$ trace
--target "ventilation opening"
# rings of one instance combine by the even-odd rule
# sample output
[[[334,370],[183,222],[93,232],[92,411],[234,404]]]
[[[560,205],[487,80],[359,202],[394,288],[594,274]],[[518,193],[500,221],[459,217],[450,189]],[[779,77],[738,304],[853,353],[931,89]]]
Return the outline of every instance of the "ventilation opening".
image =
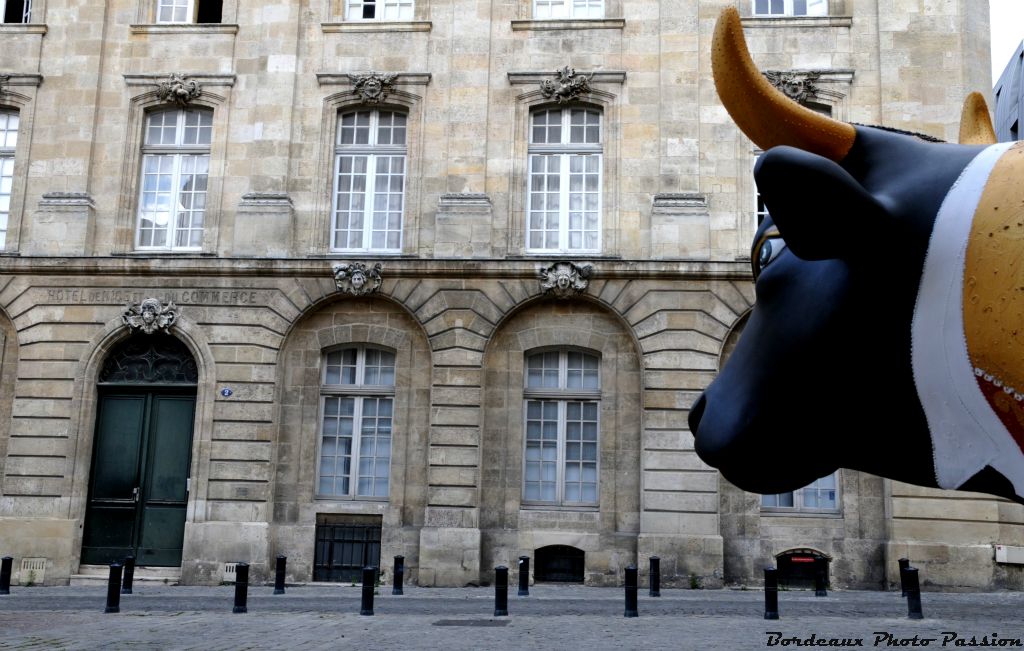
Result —
[[[3,23],[29,23],[31,19],[31,0],[7,0],[4,12],[3,19]]]
[[[223,0],[203,0],[198,3],[196,18],[196,23],[222,23],[222,12]]]
[[[535,549],[535,562],[534,579],[538,582],[557,582],[584,583],[585,551],[569,546],[561,545],[553,545]]]
[[[354,516],[327,514],[317,514],[316,539],[313,580],[328,582],[360,582],[363,568],[367,566],[380,566],[382,523],[382,516]]]
[[[45,578],[46,558],[23,558],[21,564],[19,578],[19,583],[24,586],[39,585],[43,585]]]
[[[779,584],[785,587],[793,589],[814,589],[816,576],[819,571],[824,571],[826,588],[829,584],[829,564],[831,559],[825,555],[812,549],[793,549],[782,553],[776,556]]]

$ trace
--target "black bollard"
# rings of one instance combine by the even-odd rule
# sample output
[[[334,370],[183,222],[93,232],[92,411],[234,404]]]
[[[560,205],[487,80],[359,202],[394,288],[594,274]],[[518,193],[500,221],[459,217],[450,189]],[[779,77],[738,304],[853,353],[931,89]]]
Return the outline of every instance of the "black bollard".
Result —
[[[362,590],[360,615],[365,616],[374,616],[374,594],[376,577],[378,568],[374,566],[365,566],[362,571]]]
[[[765,608],[764,619],[769,620],[775,620],[779,619],[778,606],[778,581],[776,568],[765,568],[764,571]]]
[[[649,559],[649,597],[660,597],[660,558],[657,556],[651,556]]]
[[[815,597],[827,597],[827,565],[825,560],[821,558],[816,560],[815,567]]]
[[[495,569],[495,603],[494,616],[508,616],[508,568],[505,566],[497,566]]]
[[[630,565],[625,568],[625,606],[624,617],[629,618],[638,617],[638,571],[636,566]]]
[[[524,555],[519,557],[519,581],[518,596],[529,596],[529,571],[530,561],[529,557]]]
[[[906,588],[906,583],[905,572],[910,566],[910,561],[906,558],[898,559],[901,589],[901,597],[907,597]]]
[[[122,564],[114,562],[109,565],[109,569],[108,586],[106,602],[105,613],[119,613],[119,604],[122,573]]]
[[[287,557],[284,555],[279,555],[276,557],[275,580],[274,595],[285,594],[285,578]]]
[[[904,571],[907,579],[906,586],[906,591],[908,610],[908,619],[917,620],[923,619],[919,581],[918,569],[909,567]]]
[[[394,558],[393,583],[392,595],[403,595],[404,567],[404,556],[400,555],[396,555]]]
[[[124,559],[123,580],[121,590],[121,594],[133,594],[133,581],[135,564],[135,560],[134,556],[130,555]]]
[[[9,556],[4,556],[0,562],[0,595],[10,595],[10,586],[12,571],[13,558]]]
[[[235,589],[233,613],[247,613],[247,595],[248,583],[249,563],[239,562],[236,566]]]

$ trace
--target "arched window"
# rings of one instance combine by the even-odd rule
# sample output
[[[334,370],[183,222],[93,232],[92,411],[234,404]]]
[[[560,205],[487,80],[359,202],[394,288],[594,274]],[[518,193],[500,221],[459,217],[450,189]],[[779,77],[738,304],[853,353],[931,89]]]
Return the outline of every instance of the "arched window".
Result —
[[[337,127],[335,173],[333,197],[333,216],[331,230],[331,250],[336,251],[376,251],[401,252],[405,188],[407,117],[403,112],[380,110],[359,110],[339,114]]]
[[[524,393],[525,435],[523,502],[563,505],[598,506],[598,472],[600,392],[599,357],[576,350],[551,350],[528,355],[526,359],[526,375]]]
[[[0,252],[5,248],[10,211],[15,153],[19,124],[19,115],[17,111],[6,109],[0,109]]]
[[[368,347],[349,347],[324,354],[321,391],[321,431],[317,486],[317,497],[356,497],[387,498],[389,494],[389,476],[395,386],[395,353]]]
[[[595,108],[573,108],[552,108],[536,110],[531,115],[528,162],[529,174],[527,206],[527,251],[534,253],[600,252],[602,167],[603,149],[601,112]]]
[[[204,108],[153,112],[146,116],[143,144],[142,171],[136,238],[136,247],[141,250],[202,250],[212,132],[212,111]]]

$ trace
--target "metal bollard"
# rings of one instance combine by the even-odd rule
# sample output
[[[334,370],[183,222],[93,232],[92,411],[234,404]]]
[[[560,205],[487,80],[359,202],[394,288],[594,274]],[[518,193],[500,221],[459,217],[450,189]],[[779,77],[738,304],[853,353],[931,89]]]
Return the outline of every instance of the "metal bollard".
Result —
[[[119,613],[119,604],[122,573],[122,564],[114,562],[109,565],[109,569],[108,586],[106,602],[105,613]]]
[[[279,555],[276,557],[275,578],[274,595],[285,594],[285,578],[287,557],[284,555]]]
[[[649,597],[660,597],[660,557],[656,556],[651,556],[649,559]]]
[[[827,597],[827,565],[823,559],[819,559],[816,563],[815,572],[815,597]]]
[[[906,586],[906,591],[908,611],[908,619],[917,620],[923,619],[919,581],[918,569],[909,567],[904,571],[907,579]]]
[[[124,559],[123,578],[121,589],[121,594],[133,594],[133,581],[135,564],[135,560],[134,556],[130,555]]]
[[[248,583],[249,563],[240,562],[236,564],[235,591],[233,613],[247,613],[247,595]]]
[[[764,619],[769,620],[775,620],[779,619],[778,604],[778,581],[776,568],[765,568],[764,571],[765,608]]]
[[[376,577],[378,568],[374,566],[365,566],[362,571],[362,585],[361,606],[360,615],[365,616],[374,616],[374,593]]]
[[[630,565],[625,568],[625,606],[624,617],[629,618],[638,617],[638,571],[636,566]]]
[[[10,595],[10,586],[12,571],[13,557],[5,556],[0,561],[0,595]]]
[[[396,555],[394,558],[393,583],[392,595],[403,595],[404,567],[404,556],[400,555]]]
[[[523,555],[519,557],[519,581],[518,596],[529,596],[529,572],[530,560],[528,556]]]
[[[495,569],[495,603],[494,616],[508,616],[508,568],[505,566],[497,566]]]
[[[910,566],[910,561],[906,558],[898,559],[901,589],[901,597],[907,597],[906,588],[906,583],[905,572]]]

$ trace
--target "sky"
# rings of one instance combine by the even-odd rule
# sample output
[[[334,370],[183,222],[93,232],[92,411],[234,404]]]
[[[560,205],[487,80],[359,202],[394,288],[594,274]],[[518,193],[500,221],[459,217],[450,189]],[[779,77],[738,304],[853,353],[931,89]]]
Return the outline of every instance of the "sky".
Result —
[[[991,49],[992,55],[993,85],[1009,61],[1016,48],[1024,38],[1024,0],[990,0],[991,24]]]

